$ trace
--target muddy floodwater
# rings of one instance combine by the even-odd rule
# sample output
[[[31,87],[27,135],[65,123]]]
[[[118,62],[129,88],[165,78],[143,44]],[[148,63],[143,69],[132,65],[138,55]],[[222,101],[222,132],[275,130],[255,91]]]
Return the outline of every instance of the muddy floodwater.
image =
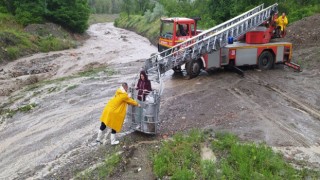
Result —
[[[91,36],[80,48],[62,51],[38,54],[20,59],[2,66],[0,74],[0,99],[5,108],[15,109],[32,104],[36,106],[28,112],[18,112],[11,117],[0,117],[0,179],[43,179],[49,175],[55,176],[61,167],[65,167],[69,162],[69,167],[72,171],[71,157],[76,157],[84,153],[97,153],[91,145],[95,138],[100,123],[99,118],[106,103],[111,98],[121,82],[133,83],[146,58],[157,51],[156,47],[152,46],[148,40],[132,32],[114,27],[111,23],[92,25],[87,32]],[[252,69],[245,70],[245,76],[241,77],[234,73],[222,70],[209,72],[202,72],[200,76],[188,81],[183,74],[173,74],[172,70],[163,75],[164,85],[164,92],[161,98],[159,137],[194,128],[202,128],[235,133],[243,140],[263,142],[284,153],[285,157],[308,162],[311,167],[320,168],[320,73],[319,69],[308,68],[299,73],[280,65],[269,71],[263,71]],[[107,67],[93,75],[75,76],[78,72],[98,67]],[[128,122],[125,123],[122,136],[130,136]],[[32,87],[32,81],[47,80],[44,82]]]

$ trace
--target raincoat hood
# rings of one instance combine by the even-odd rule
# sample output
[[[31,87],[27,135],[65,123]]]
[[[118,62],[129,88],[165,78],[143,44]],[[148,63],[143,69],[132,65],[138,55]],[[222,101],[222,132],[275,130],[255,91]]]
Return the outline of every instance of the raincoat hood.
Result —
[[[117,89],[116,94],[116,95],[123,94],[123,93],[127,93],[123,87],[121,86]]]

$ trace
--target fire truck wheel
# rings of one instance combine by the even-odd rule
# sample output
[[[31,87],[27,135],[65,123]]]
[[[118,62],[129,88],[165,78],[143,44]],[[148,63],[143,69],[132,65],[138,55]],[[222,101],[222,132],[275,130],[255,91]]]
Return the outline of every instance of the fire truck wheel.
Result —
[[[199,59],[197,60],[192,60],[192,61],[187,63],[186,66],[187,75],[191,78],[197,77],[200,73],[202,65],[201,67],[201,60]]]
[[[263,70],[267,70],[272,68],[274,62],[274,58],[272,53],[269,51],[265,51],[261,53],[258,60],[258,65],[259,69]]]

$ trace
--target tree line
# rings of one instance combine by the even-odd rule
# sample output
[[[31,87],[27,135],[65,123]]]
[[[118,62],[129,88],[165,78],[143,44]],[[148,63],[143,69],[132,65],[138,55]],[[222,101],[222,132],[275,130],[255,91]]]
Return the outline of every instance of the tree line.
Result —
[[[74,32],[83,33],[88,27],[88,20],[90,13],[100,13],[115,14],[120,13],[125,14],[129,17],[131,15],[140,15],[145,17],[149,22],[153,21],[162,16],[175,17],[201,17],[199,24],[201,28],[208,28],[225,21],[237,15],[263,3],[267,6],[277,2],[279,5],[279,11],[288,13],[289,22],[292,22],[315,13],[320,13],[320,0],[232,0],[67,0],[0,0],[0,13],[12,13],[22,25],[27,25],[33,23],[42,23],[48,21],[54,22],[63,26]]]
[[[201,28],[208,28],[221,23],[230,19],[236,16],[241,13],[251,9],[259,5],[264,3],[265,7],[266,7],[275,3],[279,4],[278,8],[280,13],[285,12],[288,16],[289,22],[293,22],[302,18],[308,16],[312,15],[316,13],[320,13],[320,0],[161,0],[149,1],[145,9],[133,8],[130,9],[129,7],[139,7],[139,3],[143,3],[143,0],[123,0],[121,7],[120,12],[129,16],[131,14],[143,14],[146,19],[150,19],[150,15],[153,19],[160,18],[160,16],[175,17],[201,17],[202,20],[198,22]]]

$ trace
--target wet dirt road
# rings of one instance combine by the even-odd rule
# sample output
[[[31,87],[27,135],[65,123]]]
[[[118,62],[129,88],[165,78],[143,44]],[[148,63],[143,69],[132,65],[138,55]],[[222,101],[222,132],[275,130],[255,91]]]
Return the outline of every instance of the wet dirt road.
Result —
[[[99,123],[99,118],[104,105],[122,81],[132,82],[143,62],[150,54],[156,52],[156,48],[150,45],[149,41],[129,31],[115,28],[110,24],[98,24],[90,27],[89,32],[91,37],[83,46],[78,49],[36,55],[19,60],[4,67],[5,74],[1,74],[0,78],[1,88],[5,92],[9,86],[15,90],[10,97],[2,96],[2,102],[14,101],[9,107],[20,107],[25,104],[34,103],[38,106],[28,113],[19,113],[12,117],[5,119],[0,128],[0,179],[42,179],[49,174],[55,175],[61,167],[68,165],[68,171],[72,172],[73,165],[69,157],[76,158],[85,152],[98,153],[88,145],[94,140]],[[320,167],[320,135],[320,91],[320,71],[316,68],[310,68],[301,73],[294,72],[281,66],[277,66],[274,70],[267,71],[247,70],[243,79],[234,73],[225,71],[218,71],[211,73],[203,73],[195,79],[187,80],[181,75],[175,75],[170,71],[164,75],[165,88],[161,103],[160,117],[161,121],[160,134],[171,134],[197,127],[202,128],[211,128],[217,131],[228,131],[237,134],[241,139],[259,142],[264,142],[285,153],[286,157],[299,160],[306,160],[313,167]],[[107,64],[113,72],[105,71],[101,72],[92,77],[84,77],[70,78],[45,84],[29,91],[17,91],[29,75],[22,75],[7,80],[14,71],[24,72],[23,67],[38,69],[45,67],[52,67],[48,72],[35,74],[40,79],[50,78],[67,77],[80,70],[103,65]],[[63,175],[67,179],[71,178],[74,174]]]

